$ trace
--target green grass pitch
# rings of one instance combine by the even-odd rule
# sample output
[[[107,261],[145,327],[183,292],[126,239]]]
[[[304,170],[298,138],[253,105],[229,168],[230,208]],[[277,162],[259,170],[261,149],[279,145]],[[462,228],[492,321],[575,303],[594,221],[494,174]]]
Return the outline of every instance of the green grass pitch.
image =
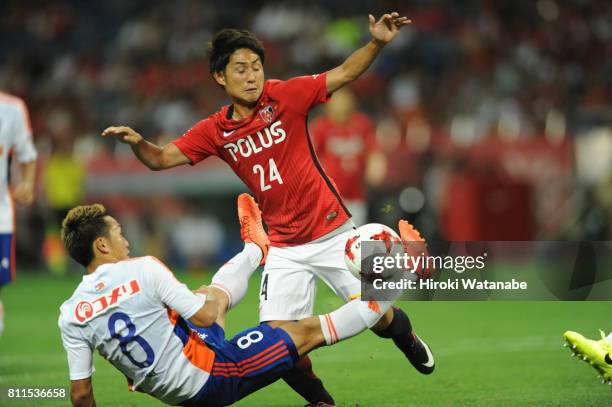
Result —
[[[401,307],[408,312],[418,333],[429,342],[436,357],[436,370],[432,376],[420,376],[389,341],[382,340],[369,332],[332,347],[322,348],[311,354],[315,369],[340,406],[509,406],[612,406],[612,387],[601,385],[591,367],[570,357],[567,349],[562,348],[561,334],[570,328],[591,337],[597,336],[597,328],[612,329],[610,317],[611,302],[402,302]],[[15,283],[2,290],[2,297],[6,311],[6,330],[0,341],[0,388],[11,386],[69,386],[67,366],[57,326],[58,307],[71,293],[78,281],[77,277],[61,279],[45,276],[29,276],[21,274]],[[124,377],[97,355],[93,380],[95,397],[99,406],[154,406],[162,404],[147,395],[128,392]],[[301,406],[305,404],[284,382],[280,381],[240,401],[236,406]],[[257,289],[260,281],[253,278],[247,299],[228,315],[228,336],[257,323]],[[316,312],[324,312],[338,307],[342,303],[320,282]],[[0,406],[65,406],[68,401],[12,401],[0,398]],[[179,275],[192,289],[209,280],[211,276],[199,277]]]

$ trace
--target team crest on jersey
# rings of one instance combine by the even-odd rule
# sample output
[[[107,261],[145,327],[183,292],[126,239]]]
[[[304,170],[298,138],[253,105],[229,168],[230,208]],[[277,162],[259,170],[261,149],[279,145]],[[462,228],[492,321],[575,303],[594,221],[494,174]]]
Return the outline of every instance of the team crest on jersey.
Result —
[[[263,120],[267,123],[271,123],[274,115],[274,110],[271,105],[269,105],[259,111],[259,114],[262,120]]]
[[[108,310],[116,306],[122,302],[139,294],[141,291],[138,281],[135,279],[114,288],[113,288],[110,294],[101,296],[92,301],[80,301],[75,308],[75,316],[78,322],[85,323]]]

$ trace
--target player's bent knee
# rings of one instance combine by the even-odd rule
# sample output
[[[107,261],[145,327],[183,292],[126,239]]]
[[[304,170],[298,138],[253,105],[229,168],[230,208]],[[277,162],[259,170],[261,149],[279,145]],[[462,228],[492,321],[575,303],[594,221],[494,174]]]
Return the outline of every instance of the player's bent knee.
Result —
[[[281,327],[286,324],[296,322],[294,321],[284,321],[276,320],[274,321],[266,321],[264,322],[270,326],[270,327],[275,328]]]
[[[325,344],[325,338],[321,328],[321,323],[319,317],[310,317],[305,319],[298,321],[298,323],[301,327],[305,336],[305,342],[302,350],[297,349],[300,356],[304,355],[316,348]]]
[[[314,349],[324,344],[325,340],[320,325],[319,317],[309,317],[296,322],[286,323],[280,327],[285,330],[290,336],[294,343],[299,355],[302,356]]]

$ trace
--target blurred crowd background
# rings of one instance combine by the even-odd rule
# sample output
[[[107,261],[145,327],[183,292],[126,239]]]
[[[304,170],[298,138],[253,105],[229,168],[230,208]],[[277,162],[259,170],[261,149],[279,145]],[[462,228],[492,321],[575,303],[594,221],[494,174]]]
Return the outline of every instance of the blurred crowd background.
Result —
[[[355,108],[367,115],[373,124],[378,154],[384,159],[366,179],[354,181],[367,183],[367,220],[394,226],[399,218],[409,218],[431,239],[480,240],[612,240],[612,1],[554,0],[265,1],[123,1],[6,1],[0,2],[0,88],[23,98],[29,107],[40,160],[36,202],[31,208],[18,208],[17,241],[19,269],[44,267],[63,274],[69,265],[57,236],[58,224],[68,208],[82,202],[104,202],[123,224],[134,254],[154,254],[176,267],[195,269],[220,263],[241,247],[234,198],[245,188],[225,164],[213,158],[200,165],[153,173],[136,161],[128,147],[99,136],[108,125],[129,125],[154,142],[165,144],[228,102],[223,90],[214,83],[207,68],[206,45],[215,31],[226,26],[253,30],[266,46],[266,78],[286,79],[298,75],[320,73],[334,67],[369,39],[366,15],[396,10],[414,20],[351,88],[356,100]],[[329,113],[317,108],[310,120]]]

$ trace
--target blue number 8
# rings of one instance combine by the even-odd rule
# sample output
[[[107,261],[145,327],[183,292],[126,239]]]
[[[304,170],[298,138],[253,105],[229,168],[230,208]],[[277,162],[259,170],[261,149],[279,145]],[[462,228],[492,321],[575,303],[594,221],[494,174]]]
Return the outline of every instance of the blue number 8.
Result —
[[[116,312],[110,316],[108,323],[108,327],[112,338],[119,340],[121,352],[130,360],[130,362],[138,367],[143,368],[151,366],[154,361],[155,357],[154,351],[147,341],[143,338],[141,336],[135,335],[136,329],[130,318],[127,314],[120,312]],[[128,344],[134,341],[138,343],[146,354],[146,361],[140,362],[135,360],[127,349]],[[118,320],[123,321],[128,329],[128,334],[125,336],[121,336],[120,333],[116,332],[116,323]]]

